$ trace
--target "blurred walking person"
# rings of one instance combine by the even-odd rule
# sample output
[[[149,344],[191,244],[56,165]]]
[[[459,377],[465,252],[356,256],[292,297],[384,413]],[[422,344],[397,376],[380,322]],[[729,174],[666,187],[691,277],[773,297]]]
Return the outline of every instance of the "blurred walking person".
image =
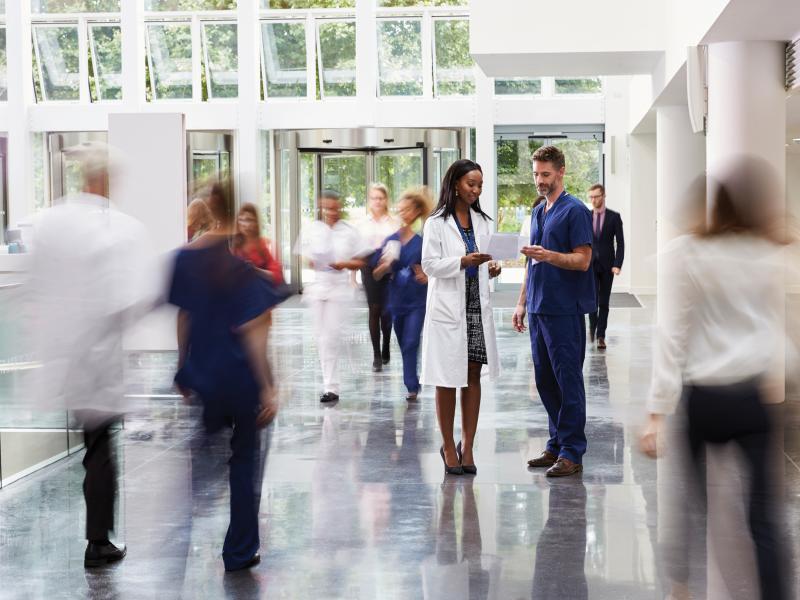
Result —
[[[391,215],[389,208],[390,199],[388,190],[383,183],[373,183],[369,186],[368,195],[367,217],[359,223],[358,228],[365,241],[373,250],[374,254],[361,270],[362,278],[368,304],[370,337],[373,350],[373,371],[380,373],[382,366],[389,363],[392,322],[391,316],[386,309],[387,280],[374,277],[373,270],[384,240],[399,229],[401,225],[400,220]]]
[[[774,171],[759,158],[742,158],[730,166],[729,176],[712,184],[707,225],[704,203],[687,209],[699,217],[694,231],[673,240],[665,249],[662,262],[668,287],[659,303],[659,323],[649,404],[650,418],[640,441],[643,450],[654,458],[663,451],[680,452],[681,448],[667,448],[661,439],[665,416],[677,412],[686,423],[683,439],[687,450],[683,470],[690,486],[684,490],[676,490],[676,501],[682,504],[664,551],[674,599],[688,598],[690,516],[696,513],[689,499],[698,497],[701,515],[706,515],[706,446],[734,442],[744,457],[750,486],[746,494],[750,531],[755,551],[762,600],[787,600],[794,597],[789,590],[788,549],[784,542],[780,499],[772,470],[783,463],[783,456],[771,454],[770,448],[775,430],[774,410],[764,405],[782,398],[784,383],[785,300],[783,248],[785,240]]]
[[[83,428],[85,445],[83,490],[86,507],[86,534],[85,567],[98,567],[122,559],[126,553],[125,545],[114,545],[109,538],[113,530],[118,471],[113,446],[113,426],[124,414],[124,355],[122,341],[125,328],[150,308],[156,296],[149,295],[146,283],[150,250],[144,228],[138,221],[114,209],[108,199],[109,155],[107,145],[90,142],[76,152],[83,181],[82,192],[58,199],[35,223],[33,257],[28,288],[34,328],[32,334],[41,367],[36,374],[35,401],[44,410],[72,410],[77,425]]]
[[[235,232],[231,217],[232,202],[225,186],[215,182],[211,187],[206,201],[217,224],[213,229],[178,252],[169,289],[169,302],[179,307],[178,326],[179,361],[175,381],[184,396],[197,395],[202,402],[205,433],[210,436],[232,426],[229,467],[230,487],[230,522],[223,546],[222,554],[226,572],[252,567],[260,562],[258,510],[260,501],[262,450],[258,430],[271,422],[278,408],[267,362],[266,341],[269,310],[284,299],[274,286],[253,267],[231,254],[229,244]]]
[[[430,211],[430,196],[426,187],[405,191],[398,204],[398,214],[403,226],[384,240],[381,250],[372,257],[377,263],[373,273],[376,280],[381,280],[385,275],[388,279],[387,300],[387,310],[391,317],[403,360],[404,383],[407,389],[407,401],[415,400],[420,390],[417,367],[421,333],[424,321],[428,278],[422,270],[422,237],[411,229],[418,219],[426,219]]]
[[[236,235],[234,236],[233,253],[240,258],[251,264],[256,268],[274,284],[283,284],[282,266],[274,256],[270,250],[270,244],[269,240],[261,236],[261,227],[257,207],[251,203],[244,203],[239,210],[236,222]]]
[[[189,204],[187,210],[187,240],[190,242],[207,232],[213,225],[213,219],[208,207],[202,198],[195,198]]]

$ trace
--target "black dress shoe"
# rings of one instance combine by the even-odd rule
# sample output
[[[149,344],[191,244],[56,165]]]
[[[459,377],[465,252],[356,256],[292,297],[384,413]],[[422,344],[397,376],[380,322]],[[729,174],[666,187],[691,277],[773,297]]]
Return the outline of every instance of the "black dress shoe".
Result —
[[[558,458],[557,456],[546,450],[538,457],[528,461],[528,467],[535,468],[548,468],[554,465]]]
[[[600,337],[597,341],[597,345],[598,349],[603,350],[607,348],[604,338]]]
[[[546,477],[562,477],[577,474],[582,472],[582,465],[574,462],[564,457],[559,457],[555,464],[546,471]]]
[[[456,447],[456,451],[458,458],[460,464],[461,464],[464,474],[468,474],[473,475],[477,474],[477,468],[475,464],[467,465],[463,464],[462,449],[462,443],[460,440]]]
[[[328,403],[335,402],[339,400],[339,395],[335,393],[331,392],[325,392],[320,398],[320,402],[324,403]]]
[[[387,347],[383,349],[382,354],[382,361],[383,365],[389,364],[390,360],[390,351],[388,347]]]
[[[242,565],[234,568],[230,568],[226,567],[226,572],[232,572],[239,571],[251,568],[257,565],[261,562],[261,558],[259,553],[256,553],[251,559]]]
[[[380,356],[374,358],[372,368],[373,372],[381,372],[382,370],[382,360]]]
[[[440,449],[440,453],[444,466],[444,471],[446,475],[464,475],[464,469],[459,465],[451,467],[447,465],[443,448],[443,445]]]
[[[90,568],[103,566],[123,559],[126,554],[126,548],[124,545],[116,546],[110,542],[105,543],[89,542],[85,552],[84,564],[85,568]]]

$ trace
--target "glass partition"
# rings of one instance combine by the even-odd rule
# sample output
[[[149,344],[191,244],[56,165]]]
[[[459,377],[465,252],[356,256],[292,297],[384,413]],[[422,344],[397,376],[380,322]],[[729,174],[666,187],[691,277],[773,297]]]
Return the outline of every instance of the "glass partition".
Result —
[[[538,95],[542,94],[542,81],[538,78],[512,78],[508,79],[495,79],[494,85],[495,95]]]
[[[31,12],[35,14],[44,13],[56,14],[69,13],[111,13],[120,12],[121,8],[121,0],[30,0],[31,4]],[[25,1],[23,0],[12,0],[15,1]]]
[[[203,44],[205,52],[205,64],[208,95],[209,99],[238,97],[238,66],[237,25],[233,23],[203,23]]]
[[[144,0],[144,9],[147,11],[199,11],[222,10],[235,10],[237,7],[237,0]]]
[[[375,155],[375,180],[386,185],[389,190],[391,200],[395,205],[403,192],[409,188],[421,185],[424,180],[423,174],[424,148],[404,150],[385,150],[377,151]]]
[[[389,7],[393,8],[402,7],[418,7],[437,6],[441,7],[446,6],[467,6],[470,0],[377,0],[377,6],[382,7]]]
[[[593,78],[573,78],[569,79],[563,78],[555,78],[555,92],[558,94],[598,94],[602,93],[602,84],[600,78],[597,77]]]
[[[305,97],[307,93],[307,81],[306,34],[305,21],[294,21],[292,22],[268,22],[262,23],[262,43],[264,79],[266,87],[265,93],[266,97]]]
[[[0,28],[0,101],[7,101],[7,61],[6,38],[6,29],[4,26]]]
[[[151,80],[150,84],[154,99],[189,99],[193,98],[192,47],[191,25],[179,23],[172,24],[150,23],[147,26],[148,55]]]
[[[421,96],[423,92],[423,73],[421,19],[380,19],[377,24],[378,36],[379,96]]]
[[[320,80],[321,97],[356,96],[356,32],[355,21],[347,21],[322,21],[318,23],[317,37],[319,70],[321,75]]]
[[[122,100],[122,62],[121,58],[122,46],[121,38],[122,32],[120,25],[104,25],[92,25],[88,28],[90,41],[92,64],[94,71],[94,86],[96,99],[100,101],[107,100]]]
[[[473,94],[475,90],[474,74],[473,69],[474,64],[469,51],[469,21],[465,19],[435,19],[434,24],[434,96],[463,95]]]
[[[33,29],[35,43],[34,47],[36,55],[42,94],[45,101],[76,101],[80,99],[80,80],[78,26],[42,25],[35,25]]]
[[[321,154],[321,189],[331,189],[336,191],[341,195],[344,217],[352,221],[356,221],[366,216],[367,176],[367,154],[359,152],[351,154]]]
[[[260,4],[262,9],[302,9],[325,8],[355,8],[356,0],[261,0]]]

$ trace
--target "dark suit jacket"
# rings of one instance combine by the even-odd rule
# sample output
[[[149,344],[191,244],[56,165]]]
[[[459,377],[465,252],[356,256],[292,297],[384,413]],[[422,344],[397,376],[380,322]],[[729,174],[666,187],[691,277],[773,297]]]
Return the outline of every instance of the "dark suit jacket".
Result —
[[[624,245],[623,226],[620,214],[606,207],[605,216],[599,238],[593,235],[593,244],[592,248],[593,256],[592,262],[595,269],[609,271],[614,267],[621,268],[624,260]],[[616,240],[616,249],[614,244]]]

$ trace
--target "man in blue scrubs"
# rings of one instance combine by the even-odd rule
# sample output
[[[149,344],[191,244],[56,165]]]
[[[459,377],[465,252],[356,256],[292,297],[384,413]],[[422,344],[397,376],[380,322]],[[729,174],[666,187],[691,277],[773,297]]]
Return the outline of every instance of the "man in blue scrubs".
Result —
[[[591,211],[579,200],[564,190],[565,161],[563,153],[553,145],[539,148],[533,155],[533,173],[538,192],[547,198],[532,211],[529,245],[522,248],[522,252],[527,258],[526,276],[512,321],[514,328],[521,332],[525,330],[525,313],[529,315],[530,336],[537,389],[548,416],[550,438],[544,453],[528,462],[529,467],[547,468],[546,475],[552,477],[567,476],[582,472],[582,458],[587,446],[585,433],[586,405],[582,370],[586,346],[584,315],[597,310],[596,294],[593,276],[590,271],[593,239]]]

